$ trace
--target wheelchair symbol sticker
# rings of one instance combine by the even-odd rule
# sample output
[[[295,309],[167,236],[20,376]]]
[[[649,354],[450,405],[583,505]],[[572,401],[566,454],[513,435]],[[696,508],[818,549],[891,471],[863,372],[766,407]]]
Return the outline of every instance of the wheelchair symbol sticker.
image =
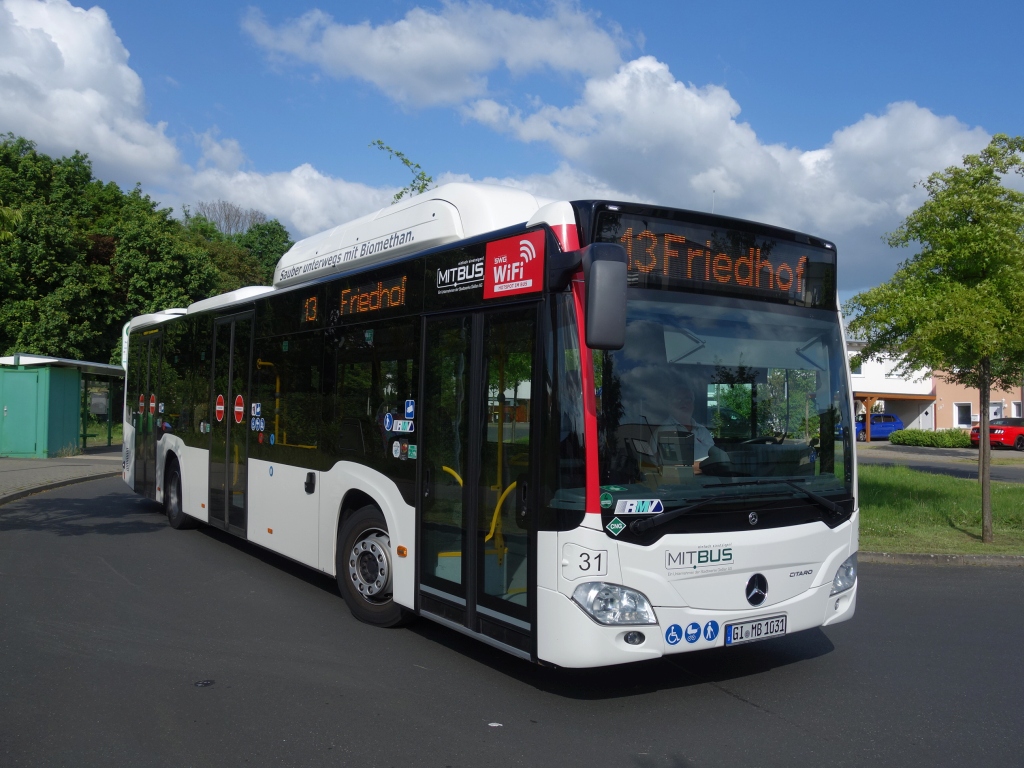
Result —
[[[671,624],[666,631],[665,637],[668,644],[673,646],[677,644],[682,640],[683,634],[682,628],[676,624]]]

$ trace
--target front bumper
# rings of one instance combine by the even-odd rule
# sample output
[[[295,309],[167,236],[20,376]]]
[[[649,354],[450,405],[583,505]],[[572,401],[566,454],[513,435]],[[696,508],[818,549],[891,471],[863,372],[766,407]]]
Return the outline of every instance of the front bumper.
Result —
[[[831,582],[770,606],[740,611],[722,611],[674,607],[653,607],[659,624],[642,626],[602,626],[593,620],[567,596],[554,590],[538,588],[538,657],[542,661],[565,667],[583,668],[610,665],[655,658],[666,655],[725,646],[725,624],[782,614],[787,616],[787,634],[846,621],[854,615],[858,585],[838,595],[830,596]],[[713,640],[704,640],[703,632],[693,643],[683,639],[671,645],[665,638],[673,624],[683,629],[693,622],[703,627],[709,622],[717,622],[718,630]],[[625,635],[632,630],[645,634],[645,641],[638,646],[625,643]]]

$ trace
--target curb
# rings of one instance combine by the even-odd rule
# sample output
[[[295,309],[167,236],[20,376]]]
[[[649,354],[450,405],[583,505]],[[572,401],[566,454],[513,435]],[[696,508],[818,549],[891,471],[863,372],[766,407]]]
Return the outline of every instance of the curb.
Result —
[[[121,476],[122,470],[82,476],[60,481],[45,484],[25,489],[6,495],[0,497],[0,506],[35,494],[52,490],[66,486],[98,479]]]
[[[955,554],[891,553],[861,551],[857,554],[859,562],[910,565],[956,566],[1018,567],[1024,567],[1024,555],[977,555]]]

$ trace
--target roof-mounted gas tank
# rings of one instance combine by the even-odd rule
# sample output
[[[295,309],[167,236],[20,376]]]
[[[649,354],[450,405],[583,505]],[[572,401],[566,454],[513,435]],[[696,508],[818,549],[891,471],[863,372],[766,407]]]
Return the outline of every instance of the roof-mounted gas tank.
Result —
[[[519,189],[484,184],[452,183],[434,189],[371,214],[297,242],[280,260],[275,270],[274,287],[284,287],[389,261],[405,255],[526,222],[543,206],[551,202]]]

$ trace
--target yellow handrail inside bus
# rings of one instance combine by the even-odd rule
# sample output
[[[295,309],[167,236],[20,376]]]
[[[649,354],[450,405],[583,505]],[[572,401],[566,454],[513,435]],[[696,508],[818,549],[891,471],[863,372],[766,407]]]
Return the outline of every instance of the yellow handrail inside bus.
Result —
[[[453,476],[456,480],[460,486],[463,486],[463,480],[457,472],[451,468],[447,466],[442,466],[442,470]]]
[[[501,507],[507,496],[516,486],[516,481],[513,481],[504,491],[499,497],[492,519],[490,531],[485,538],[485,542],[495,536],[496,530],[499,536],[501,535],[500,526],[500,513]]]
[[[499,566],[503,564],[504,555],[507,551],[504,545],[503,535],[501,521],[501,508],[507,496],[516,486],[516,481],[513,481],[500,495],[492,518],[490,531],[485,538],[485,543],[493,537],[495,541],[494,545],[497,552],[497,561]]]

